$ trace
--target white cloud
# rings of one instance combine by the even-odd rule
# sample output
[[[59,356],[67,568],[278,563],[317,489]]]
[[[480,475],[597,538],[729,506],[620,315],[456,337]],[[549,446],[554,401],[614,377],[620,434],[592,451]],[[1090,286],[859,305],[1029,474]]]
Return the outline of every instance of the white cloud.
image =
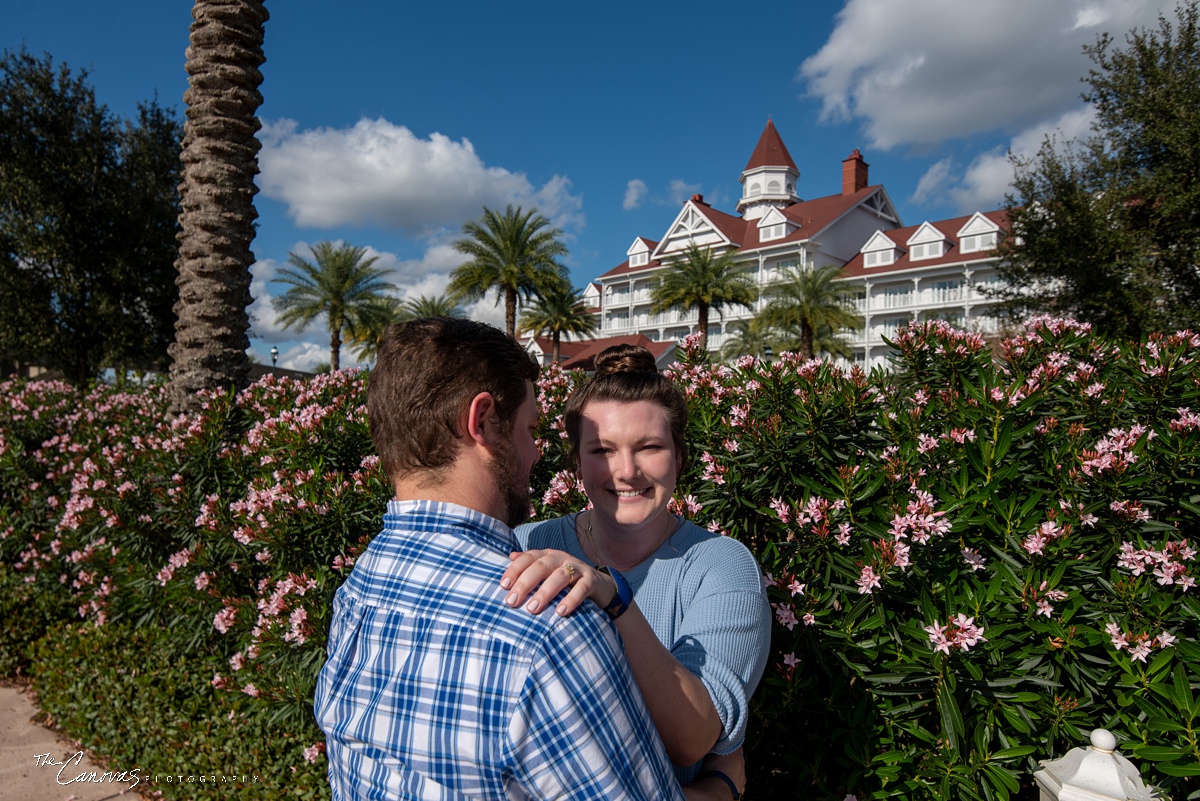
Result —
[[[848,0],[823,48],[802,63],[799,72],[809,94],[823,101],[822,119],[861,121],[872,146],[885,149],[901,145],[929,145],[986,131],[1018,132],[1079,105],[1080,81],[1092,64],[1080,49],[1102,32],[1111,32],[1118,41],[1132,28],[1153,26],[1160,11],[1170,18],[1174,0],[975,0]]]
[[[628,181],[622,205],[623,209],[629,211],[640,207],[647,193],[648,189],[646,183],[640,179],[633,179]]]
[[[251,336],[273,344],[296,338],[295,334],[285,330],[278,320],[278,315],[272,305],[272,296],[269,284],[283,266],[271,259],[259,259],[251,267],[251,294],[253,301],[247,310],[251,321]]]
[[[1054,120],[1028,128],[1012,138],[1007,148],[997,148],[976,156],[959,177],[954,174],[955,166],[951,158],[942,159],[930,167],[921,178],[910,200],[917,204],[936,203],[943,199],[935,196],[938,192],[948,197],[955,208],[961,213],[994,209],[1002,206],[1006,194],[1012,191],[1013,172],[1009,153],[1026,158],[1034,156],[1048,137],[1053,137],[1058,148],[1066,147],[1070,142],[1080,142],[1088,136],[1095,112],[1090,105],[1067,112]]]
[[[951,177],[951,172],[953,168],[953,159],[948,157],[937,162],[928,169],[921,178],[909,201],[920,205],[929,202],[936,202],[933,197],[937,193],[942,191]]]
[[[536,207],[556,225],[575,230],[583,225],[581,197],[572,194],[569,178],[556,175],[541,187],[535,187],[523,173],[485,165],[468,139],[457,141],[437,132],[422,140],[405,127],[382,119],[362,119],[351,128],[300,130],[296,122],[286,119],[264,124],[261,134],[260,185],[265,195],[284,202],[297,225],[322,229],[342,225],[376,225],[401,229],[409,233],[427,234],[447,227],[457,229],[466,220],[477,217],[483,205],[501,209],[509,203]]]
[[[700,192],[701,184],[690,184],[680,179],[675,179],[670,182],[668,189],[668,195],[670,202],[674,205],[680,205],[689,199],[692,195]]]

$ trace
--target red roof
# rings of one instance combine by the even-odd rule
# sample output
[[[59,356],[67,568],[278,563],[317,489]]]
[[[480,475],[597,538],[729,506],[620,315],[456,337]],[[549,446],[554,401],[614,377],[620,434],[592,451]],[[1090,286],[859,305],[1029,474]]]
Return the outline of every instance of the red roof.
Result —
[[[798,171],[794,162],[770,118],[743,172],[762,167],[775,167],[784,166]]]
[[[837,194],[791,204],[781,210],[785,217],[801,226],[782,239],[761,243],[758,220],[747,221],[743,218],[725,213],[703,204],[694,204],[698,212],[707,219],[740,250],[747,250],[784,243],[802,241],[817,236],[820,232],[875,192],[880,189],[882,185],[874,185],[850,195]],[[602,275],[601,279],[612,278],[633,273],[652,270],[662,266],[662,261],[656,259],[641,267],[631,268],[627,260]]]
[[[905,242],[924,224],[882,230],[884,234],[896,244],[900,254],[893,264],[866,268],[864,254],[858,252],[844,267],[845,277],[859,277],[885,274],[985,259],[993,255],[991,251],[981,251],[964,254],[959,250],[958,231],[974,216],[973,214],[929,223],[945,236],[949,246],[941,257],[910,261]],[[1008,230],[1008,215],[1001,209],[980,214],[995,223],[1003,230]]]

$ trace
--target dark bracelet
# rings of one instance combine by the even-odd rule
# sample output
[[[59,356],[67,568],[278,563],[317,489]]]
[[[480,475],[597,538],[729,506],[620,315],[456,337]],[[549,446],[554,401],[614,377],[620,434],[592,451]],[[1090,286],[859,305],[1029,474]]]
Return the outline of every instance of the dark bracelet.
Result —
[[[610,576],[614,581],[617,591],[608,606],[604,607],[604,611],[609,615],[610,619],[615,620],[625,612],[633,601],[633,592],[626,579],[618,572],[606,566],[598,565],[595,570]]]
[[[738,790],[733,780],[723,772],[715,769],[710,769],[699,776],[700,780],[710,777],[719,778],[727,784],[732,793],[733,801],[739,801],[741,794]]]

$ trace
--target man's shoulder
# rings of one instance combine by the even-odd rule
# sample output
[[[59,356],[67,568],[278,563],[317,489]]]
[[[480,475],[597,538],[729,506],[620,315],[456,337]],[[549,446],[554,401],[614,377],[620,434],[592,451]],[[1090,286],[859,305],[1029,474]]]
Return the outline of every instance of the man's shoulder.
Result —
[[[526,523],[521,525],[514,529],[514,533],[518,541],[524,549],[539,547],[546,547],[545,542],[556,542],[560,539],[563,527],[570,516],[564,516]]]
[[[588,603],[565,619],[553,613],[553,604],[538,616],[521,607],[513,608],[504,602],[508,592],[500,587],[500,579],[509,562],[506,555],[449,537],[441,542],[436,534],[415,547],[404,547],[404,543],[382,541],[374,553],[368,548],[342,589],[354,605],[371,607],[390,616],[415,616],[439,627],[473,630],[482,636],[501,640],[532,656],[563,647],[580,647],[603,638],[603,628],[610,625],[603,611]]]

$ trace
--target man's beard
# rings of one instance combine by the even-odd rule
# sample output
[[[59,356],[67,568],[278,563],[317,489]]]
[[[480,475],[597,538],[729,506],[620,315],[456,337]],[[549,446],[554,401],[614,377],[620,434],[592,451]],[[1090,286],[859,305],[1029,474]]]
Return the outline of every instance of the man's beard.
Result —
[[[504,499],[505,507],[505,522],[510,528],[514,528],[527,520],[530,515],[530,489],[528,485],[528,477],[523,478],[518,475],[519,470],[514,445],[511,438],[501,438],[500,442],[496,445],[490,467],[492,478]]]

